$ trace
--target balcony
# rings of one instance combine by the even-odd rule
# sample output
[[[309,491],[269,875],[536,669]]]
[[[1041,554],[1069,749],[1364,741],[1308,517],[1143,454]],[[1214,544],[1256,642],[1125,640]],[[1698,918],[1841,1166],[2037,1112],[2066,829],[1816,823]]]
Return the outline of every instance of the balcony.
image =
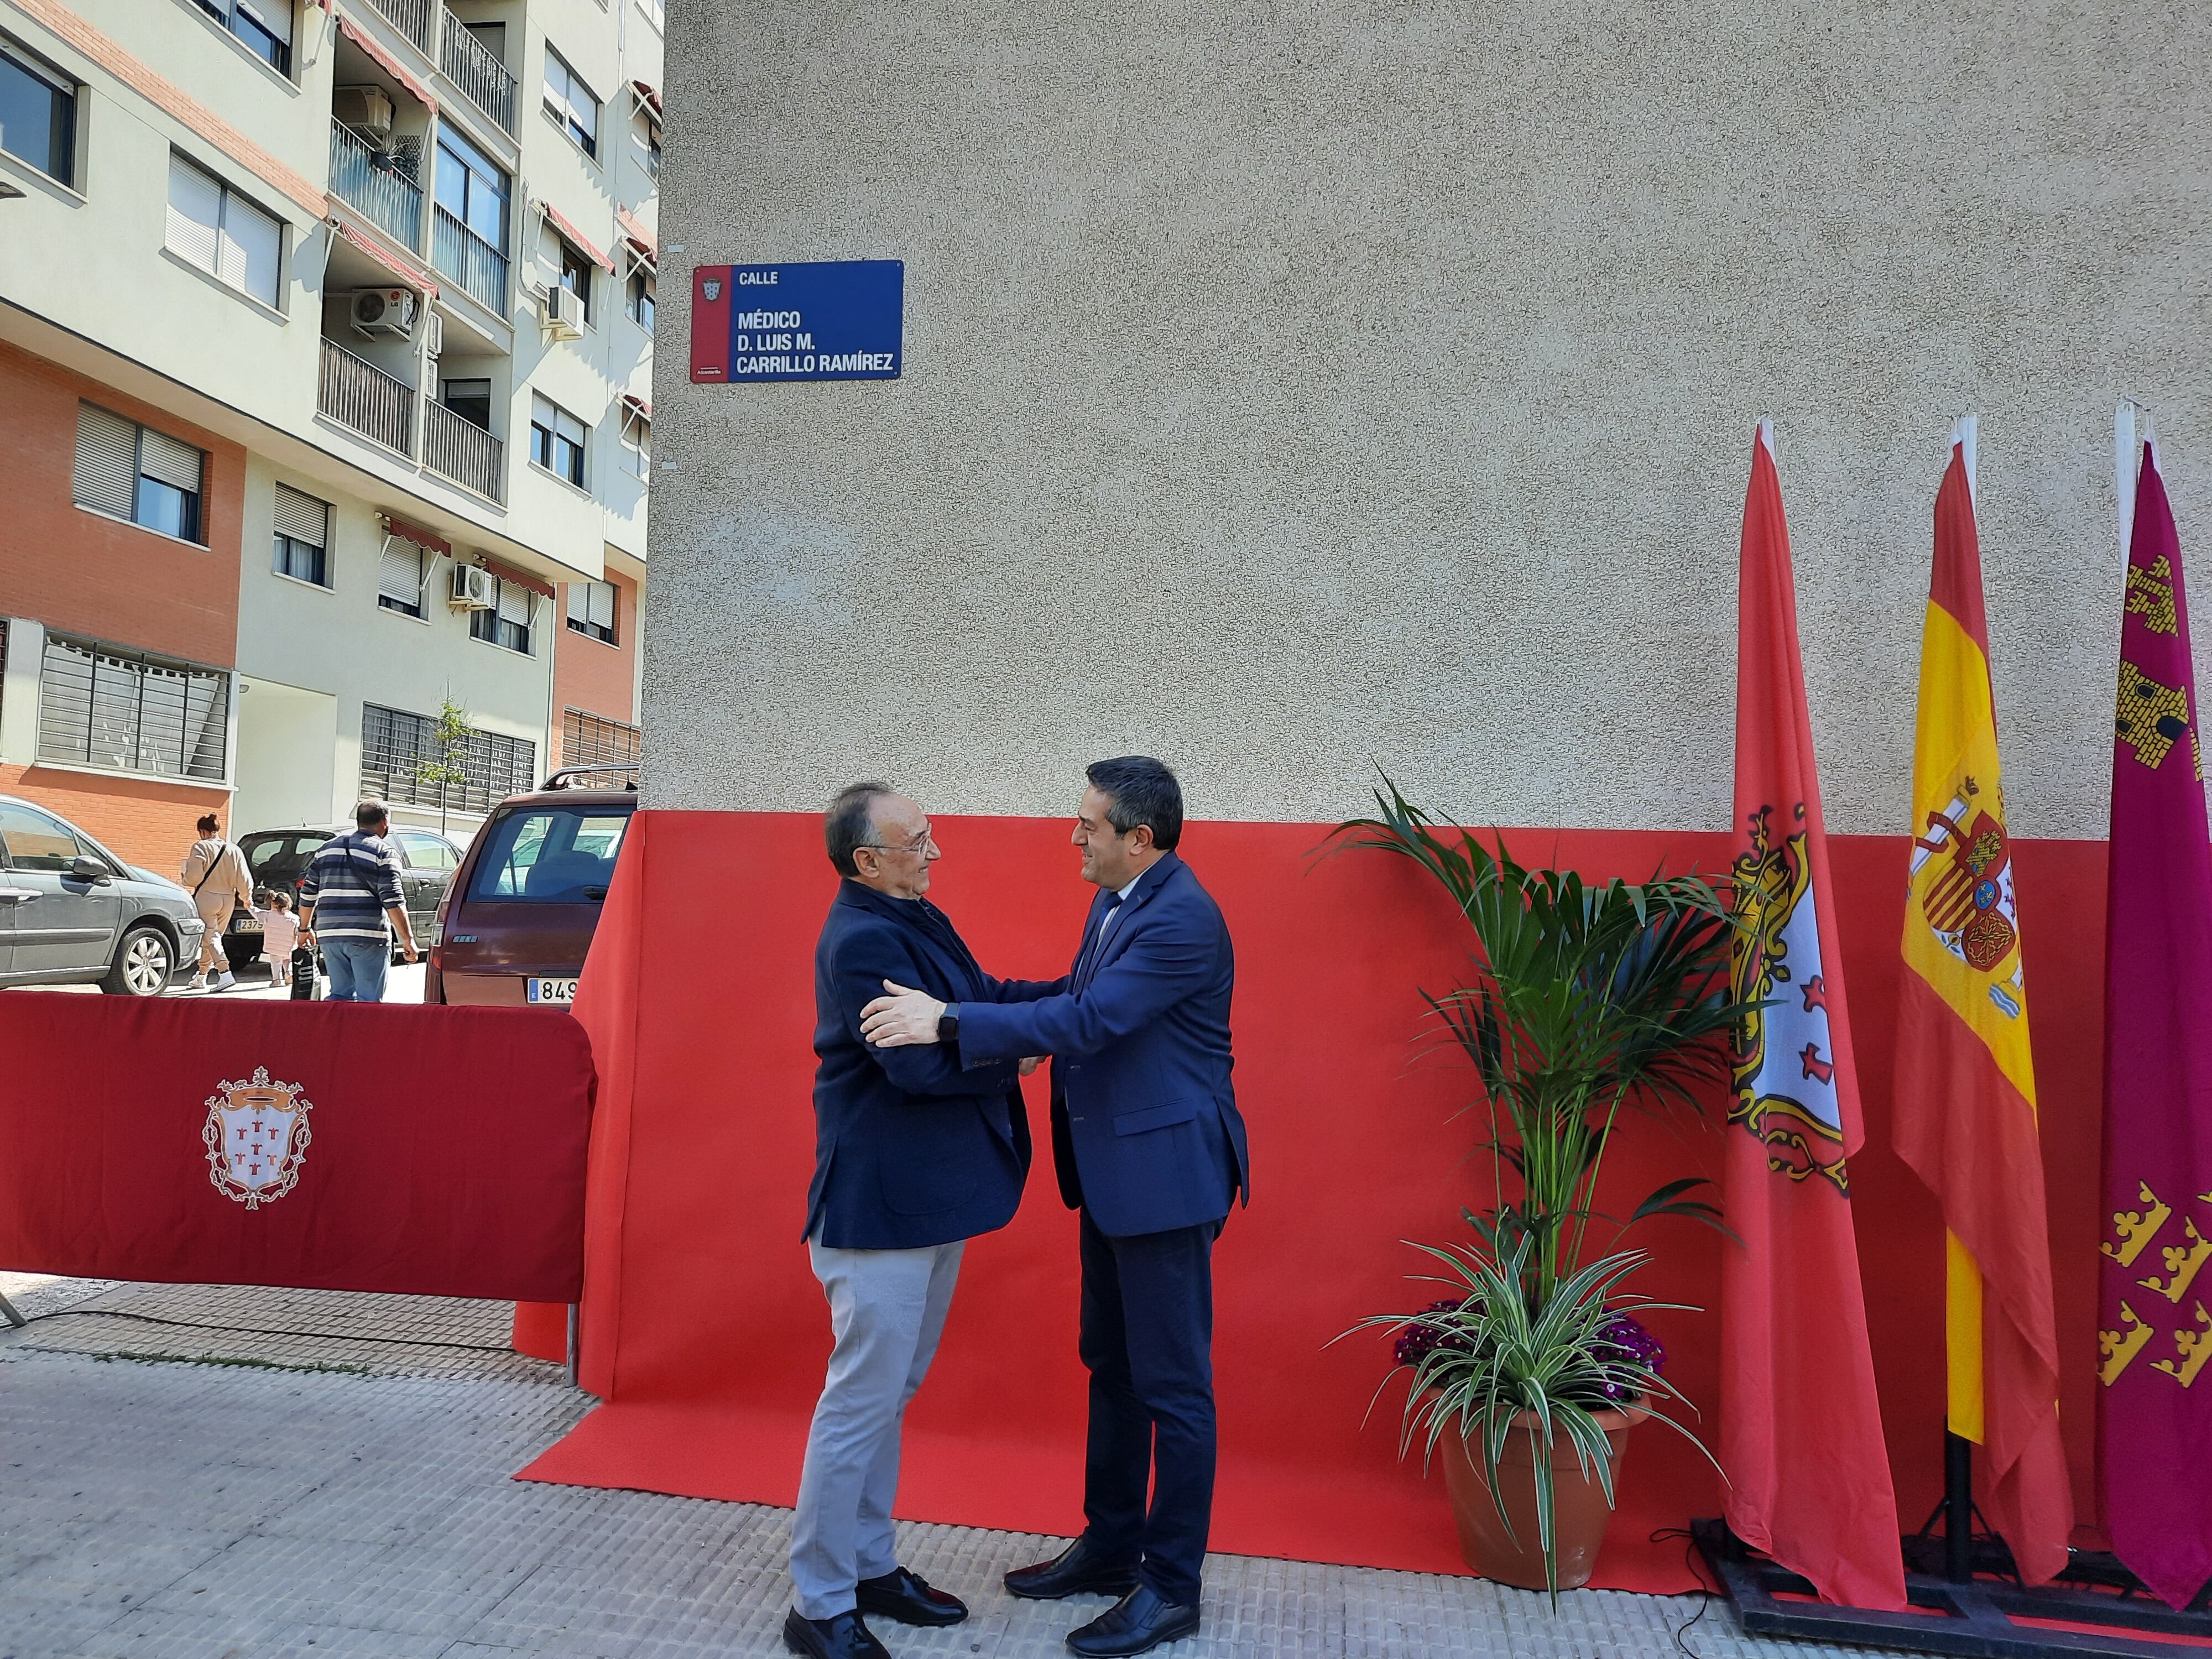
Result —
[[[493,434],[437,402],[426,400],[424,406],[423,468],[495,502],[501,499],[503,445]]]
[[[516,133],[515,79],[501,61],[481,43],[462,21],[442,7],[440,64],[447,76],[472,103],[511,137]],[[397,0],[379,0],[380,4],[397,3]]]
[[[505,316],[508,260],[441,206],[434,208],[433,264],[436,270],[495,313]]]
[[[321,364],[318,398],[318,410],[332,420],[404,458],[412,459],[415,391],[326,337],[321,341]]]
[[[422,192],[419,185],[393,169],[390,158],[370,147],[359,135],[340,123],[331,128],[330,191],[410,251],[420,252]]]
[[[378,10],[403,34],[427,56],[430,54],[430,44],[440,7],[437,0],[372,0]]]

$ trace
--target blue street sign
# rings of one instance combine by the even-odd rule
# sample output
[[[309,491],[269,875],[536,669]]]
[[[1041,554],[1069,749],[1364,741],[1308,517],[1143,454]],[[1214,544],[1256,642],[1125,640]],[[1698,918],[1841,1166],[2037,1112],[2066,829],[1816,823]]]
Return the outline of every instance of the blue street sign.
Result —
[[[697,267],[695,271],[695,348],[693,379],[728,382],[896,378],[902,373],[903,262],[896,259]],[[727,315],[726,330],[714,327],[717,312]]]

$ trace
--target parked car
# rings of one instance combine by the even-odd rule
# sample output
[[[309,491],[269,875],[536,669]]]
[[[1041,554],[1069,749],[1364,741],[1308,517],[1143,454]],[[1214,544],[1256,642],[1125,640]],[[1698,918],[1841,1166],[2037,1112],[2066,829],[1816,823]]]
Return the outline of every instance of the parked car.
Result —
[[[461,860],[461,850],[445,837],[424,830],[396,827],[392,833],[401,863],[404,902],[416,943],[426,949],[433,942],[441,902]],[[300,887],[313,856],[327,841],[353,825],[265,830],[246,835],[238,841],[252,876],[257,902],[265,906],[268,894],[280,889],[291,893],[296,912]],[[264,951],[262,928],[248,906],[239,904],[227,922],[221,944],[234,970],[259,959]]]
[[[625,766],[555,773],[538,792],[511,797],[498,806],[476,835],[440,914],[438,943],[429,951],[424,1001],[460,1005],[569,1006],[637,800],[635,781],[622,787],[591,787],[582,781],[635,771]]]
[[[204,928],[185,889],[149,870],[131,867],[82,830],[42,807],[13,796],[0,795],[0,985],[25,986],[97,982],[110,994],[149,996],[161,994],[180,975],[195,969]]]

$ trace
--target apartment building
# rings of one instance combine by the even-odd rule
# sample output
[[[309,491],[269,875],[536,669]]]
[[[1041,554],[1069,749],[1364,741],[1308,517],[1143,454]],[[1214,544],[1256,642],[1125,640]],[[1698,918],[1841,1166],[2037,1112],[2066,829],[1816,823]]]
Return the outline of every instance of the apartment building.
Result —
[[[0,0],[0,789],[46,802],[152,868],[174,865],[201,811],[222,806],[232,831],[340,818],[364,788],[386,794],[398,819],[468,833],[492,803],[559,766],[634,759],[648,483],[662,47],[658,0]],[[441,738],[441,712],[462,710],[465,738]]]

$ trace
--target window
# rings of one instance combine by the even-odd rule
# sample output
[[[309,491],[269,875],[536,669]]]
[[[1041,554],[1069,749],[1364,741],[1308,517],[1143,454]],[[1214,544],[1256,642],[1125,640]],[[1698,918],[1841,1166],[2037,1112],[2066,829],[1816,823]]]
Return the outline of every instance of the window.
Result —
[[[458,867],[458,858],[453,847],[440,836],[423,831],[401,830],[395,835],[408,867],[419,870],[451,871]]]
[[[481,151],[449,125],[442,123],[439,127],[435,198],[439,207],[496,252],[505,253],[508,186],[507,176]]]
[[[633,407],[625,407],[621,435],[624,470],[631,476],[649,485],[651,475],[651,423],[642,412]]]
[[[219,781],[225,775],[231,678],[228,672],[48,633],[41,667],[38,752],[41,760],[153,775]]]
[[[361,793],[395,802],[483,813],[509,795],[531,790],[535,781],[536,750],[532,740],[472,730],[459,756],[465,781],[458,784],[423,781],[418,769],[434,765],[441,757],[434,718],[364,703],[362,734]]]
[[[628,311],[630,317],[648,334],[653,332],[657,289],[655,277],[649,272],[641,270],[633,274],[629,285]]]
[[[578,76],[549,44],[545,54],[544,110],[587,155],[596,157],[600,103]]]
[[[532,653],[532,629],[537,596],[529,587],[502,579],[495,579],[496,599],[493,608],[470,611],[471,636],[526,654]]]
[[[566,627],[611,644],[616,643],[617,590],[613,583],[602,580],[568,584]]]
[[[540,259],[548,286],[565,288],[578,295],[585,322],[588,325],[592,317],[592,261],[574,247],[548,223],[544,224],[541,231]]]
[[[561,763],[565,769],[635,767],[641,757],[641,731],[635,726],[569,708],[564,711]],[[630,781],[625,776],[616,781],[615,787]]]
[[[489,378],[444,380],[441,383],[441,401],[449,410],[486,431],[490,429],[491,407],[491,382]]]
[[[533,395],[532,424],[532,458],[537,464],[580,488],[585,486],[585,428],[579,420],[541,395]]]
[[[548,807],[510,813],[483,830],[489,838],[472,875],[470,895],[474,899],[597,904],[605,899],[632,811],[623,807]]]
[[[419,618],[424,615],[423,592],[427,584],[426,550],[410,542],[395,538],[386,541],[380,560],[380,581],[378,603],[380,607]]]
[[[279,72],[289,76],[291,64],[292,0],[195,0],[201,9]]]
[[[76,87],[67,77],[6,41],[0,39],[0,149],[64,185],[74,185]]]
[[[327,550],[331,508],[327,504],[281,483],[275,486],[274,538],[275,572],[325,587],[330,586]]]
[[[0,802],[0,850],[4,852],[6,864],[16,870],[67,873],[79,856],[91,857],[106,868],[109,861],[64,823],[26,805]]]
[[[248,203],[182,155],[171,153],[166,245],[171,252],[273,308],[277,302],[282,242],[280,221]]]
[[[648,175],[658,180],[661,173],[662,156],[661,129],[657,125],[649,127],[645,143],[644,164]]]
[[[185,540],[204,544],[202,506],[205,457],[200,450],[88,403],[82,403],[72,497],[78,505]]]
[[[665,33],[665,0],[637,0],[639,9],[655,26]]]

